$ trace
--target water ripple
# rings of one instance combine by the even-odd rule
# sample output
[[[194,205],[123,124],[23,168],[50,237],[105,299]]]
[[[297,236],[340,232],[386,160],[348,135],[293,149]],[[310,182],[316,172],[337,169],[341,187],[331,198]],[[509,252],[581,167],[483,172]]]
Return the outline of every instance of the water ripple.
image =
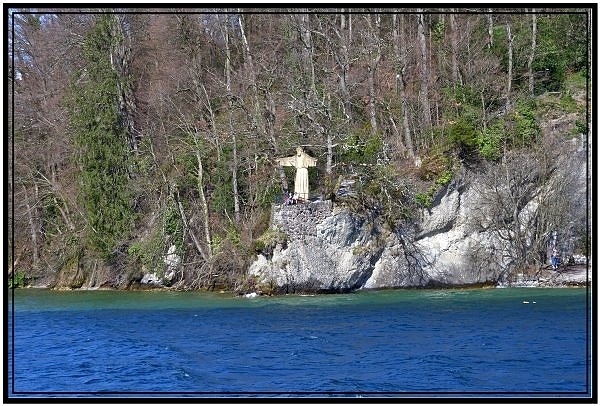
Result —
[[[475,291],[407,291],[307,297],[257,298],[251,301],[211,296],[204,303],[201,295],[115,295],[115,302],[110,302],[111,294],[88,292],[91,301],[83,301],[84,294],[71,297],[33,293],[24,310],[15,313],[15,362],[13,366],[17,391],[83,391],[211,392],[261,391],[288,392],[302,391],[395,392],[426,391],[584,391],[589,364],[585,358],[586,313],[580,290],[552,291],[527,291],[527,299],[537,301],[536,307],[522,308],[523,292],[503,289]]]

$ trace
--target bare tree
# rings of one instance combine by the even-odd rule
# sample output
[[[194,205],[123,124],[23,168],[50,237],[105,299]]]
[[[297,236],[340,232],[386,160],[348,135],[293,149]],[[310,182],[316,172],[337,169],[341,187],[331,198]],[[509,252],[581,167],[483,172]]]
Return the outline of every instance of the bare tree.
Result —
[[[429,87],[428,83],[430,74],[428,64],[428,55],[426,38],[425,33],[425,21],[423,11],[422,9],[418,9],[418,22],[417,27],[420,56],[419,67],[420,65],[420,88],[419,97],[422,111],[421,115],[423,128],[425,133],[429,133],[433,137],[430,105],[429,98]]]
[[[261,112],[258,91],[259,87],[252,54],[246,34],[244,22],[241,13],[238,17],[238,24],[240,31],[240,36],[242,41],[244,58],[246,65],[246,71],[249,75],[250,85],[252,90],[252,94],[254,105],[254,128],[256,128],[264,134],[265,140],[268,133],[268,138],[276,155],[279,155],[279,150],[273,127],[263,122],[263,116]],[[281,167],[277,166],[276,170],[278,173],[283,191],[289,189],[285,173]]]
[[[493,44],[493,34],[494,36],[493,30],[494,26],[493,21],[493,13],[492,15],[493,10],[490,8],[488,8],[488,14],[486,14],[488,27],[487,33],[488,35],[488,39],[487,44],[488,48],[491,48]]]
[[[505,111],[507,115],[509,111],[511,106],[511,97],[513,77],[513,72],[512,74],[513,66],[513,45],[514,37],[512,34],[510,21],[507,17],[506,26],[506,30],[508,45],[508,66],[507,81],[505,105]]]
[[[65,249],[66,234],[78,231],[82,226],[77,223],[81,220],[77,206],[77,185],[75,181],[75,168],[72,160],[73,148],[68,129],[68,119],[63,101],[66,95],[71,74],[82,64],[77,59],[77,52],[82,45],[76,40],[81,32],[72,32],[69,27],[77,20],[77,16],[44,16],[25,12],[13,14],[17,28],[10,44],[14,46],[13,62],[14,86],[10,95],[13,99],[12,129],[15,164],[12,168],[11,179],[15,194],[15,244],[22,244],[24,236],[28,236],[26,245],[35,269],[48,259],[46,254]],[[24,257],[22,263],[27,261]]]
[[[370,39],[368,48],[369,60],[367,68],[368,72],[369,106],[369,113],[371,128],[371,136],[377,136],[378,130],[376,108],[376,100],[375,77],[376,71],[382,55],[381,50],[380,28],[381,22],[381,17],[379,13],[368,17],[367,22],[369,29],[369,35]]]
[[[580,201],[582,189],[578,183],[573,181],[573,174],[579,171],[577,160],[570,160],[559,156],[558,140],[549,138],[543,141],[533,150],[514,150],[506,153],[500,164],[487,164],[483,176],[473,187],[478,191],[479,205],[475,208],[472,220],[480,230],[492,231],[500,243],[499,256],[505,266],[505,275],[530,269],[537,270],[546,264],[548,244],[552,232],[559,229],[565,236],[574,234],[572,219],[577,218],[576,210],[576,202]]]
[[[221,29],[224,40],[226,53],[225,58],[225,72],[224,72],[226,83],[227,107],[229,130],[231,136],[233,156],[232,169],[232,189],[234,201],[234,215],[236,222],[240,222],[240,202],[238,182],[238,149],[237,145],[236,132],[233,125],[233,110],[234,98],[231,87],[231,77],[232,73],[231,62],[231,54],[229,36],[229,15],[226,15],[224,21],[221,25]]]
[[[405,90],[407,81],[407,54],[404,20],[404,14],[396,15],[395,13],[392,17],[393,27],[393,47],[396,54],[397,61],[396,65],[397,69],[396,78],[396,82],[398,90],[398,95],[401,101],[402,115],[402,130],[408,155],[412,159],[415,155],[415,151],[409,123],[408,106],[407,95]],[[395,122],[392,121],[393,126],[396,130]]]
[[[348,14],[347,18],[344,14],[344,9],[342,9],[340,15],[340,25],[339,29],[333,29],[337,37],[338,47],[334,47],[335,57],[337,63],[341,71],[339,75],[339,84],[343,102],[344,112],[349,121],[352,119],[352,114],[350,102],[350,98],[348,78],[351,63],[349,54],[350,50],[352,34],[352,14]]]
[[[462,84],[460,79],[458,61],[458,52],[459,54],[458,45],[458,39],[460,31],[456,19],[455,14],[451,12],[449,19],[450,19],[451,37],[451,55],[452,77],[452,81],[456,84]]]
[[[304,70],[300,83],[300,88],[303,98],[298,98],[291,92],[289,96],[291,100],[289,106],[296,114],[308,124],[304,131],[309,130],[320,145],[324,145],[326,149],[326,161],[325,170],[327,177],[326,183],[331,180],[333,170],[334,142],[334,123],[331,100],[333,91],[326,84],[327,77],[321,75],[321,79],[318,83],[321,90],[317,91],[317,76],[315,72],[316,57],[315,52],[315,40],[313,36],[323,39],[327,45],[327,49],[334,53],[338,67],[342,70],[338,81],[342,95],[342,105],[346,114],[350,111],[346,107],[349,103],[347,88],[348,51],[337,46],[335,41],[328,34],[321,21],[311,22],[308,14],[295,17],[290,20],[299,32],[302,65]],[[333,29],[339,41],[345,41],[345,34],[334,27]]]
[[[307,70],[306,87],[309,103],[314,103],[314,101],[317,97],[315,71],[315,67],[313,61],[313,44],[311,31],[310,14],[306,13],[303,13],[298,16],[301,42],[301,51],[303,63]]]
[[[528,65],[528,76],[529,92],[531,96],[534,96],[534,79],[533,68],[532,68],[536,50],[537,23],[537,16],[534,8],[532,8],[532,30],[531,47],[531,51],[529,55],[528,62],[527,67]]]

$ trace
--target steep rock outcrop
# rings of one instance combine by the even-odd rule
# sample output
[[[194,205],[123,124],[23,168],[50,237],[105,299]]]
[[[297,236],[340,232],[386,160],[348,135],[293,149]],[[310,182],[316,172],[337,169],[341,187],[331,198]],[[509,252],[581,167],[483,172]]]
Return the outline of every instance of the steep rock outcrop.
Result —
[[[415,236],[414,243],[423,256],[423,266],[426,273],[439,285],[464,285],[486,283],[491,283],[498,278],[505,264],[502,257],[496,253],[505,244],[489,231],[482,231],[473,225],[473,209],[480,206],[480,193],[472,187],[467,175],[463,172],[443,190],[438,193],[438,198],[431,209],[424,210],[418,232]]]
[[[490,235],[469,230],[469,211],[463,203],[466,199],[471,205],[476,196],[462,183],[454,182],[439,196],[435,206],[428,212],[423,212],[423,220],[416,228],[392,232],[374,212],[357,215],[344,206],[333,207],[332,201],[319,201],[303,205],[285,206],[274,206],[271,226],[284,232],[288,237],[286,244],[277,244],[270,258],[260,254],[249,270],[249,274],[257,278],[259,284],[271,286],[278,293],[311,292],[343,292],[364,288],[371,289],[401,287],[448,286],[492,283],[498,276],[498,269],[490,266],[489,250],[483,249],[487,240],[491,247],[494,243]],[[474,255],[481,250],[487,254]]]
[[[455,267],[443,268],[445,263],[436,257],[429,257],[423,254],[426,245],[434,247],[437,243],[432,235],[426,243],[416,244],[413,231],[409,230],[404,234],[391,232],[375,213],[365,213],[360,216],[351,212],[344,206],[333,208],[330,201],[294,206],[275,206],[272,227],[287,233],[288,238],[285,244],[277,244],[270,257],[260,254],[249,270],[249,274],[256,277],[259,285],[267,285],[279,293],[316,292],[345,292],[363,288],[372,289],[396,287],[463,285],[488,281],[483,275],[470,273],[465,270],[457,273]],[[315,212],[316,206],[331,206],[329,215],[323,216],[324,212],[312,219],[307,217],[307,213]]]
[[[378,231],[370,218],[360,217],[345,210],[334,210],[331,201],[320,201],[299,205],[274,207],[273,226],[287,234],[288,238],[284,248],[283,244],[278,244],[269,260],[261,253],[249,269],[249,274],[258,277],[259,283],[273,285],[277,291],[283,293],[304,292],[342,292],[354,290],[363,286],[370,275],[374,261],[381,253],[383,249],[377,236]]]
[[[483,200],[490,190],[481,174],[462,169],[451,183],[437,193],[431,208],[424,210],[419,220],[408,227],[392,232],[378,216],[376,212],[354,213],[342,205],[338,206],[327,200],[292,206],[274,206],[271,226],[287,234],[287,243],[276,245],[271,256],[260,255],[249,269],[249,274],[255,277],[259,285],[267,285],[279,293],[310,292],[344,292],[363,288],[442,287],[505,283],[506,270],[511,266],[506,254],[511,248],[489,225]],[[586,170],[585,151],[574,151],[555,174],[567,171],[577,194],[571,197],[579,203],[578,213],[568,213],[575,223],[585,224],[585,194]],[[522,209],[520,216],[527,216],[537,205],[537,199],[549,192],[540,187]],[[540,272],[537,280],[553,281]],[[560,286],[569,283],[561,280]]]

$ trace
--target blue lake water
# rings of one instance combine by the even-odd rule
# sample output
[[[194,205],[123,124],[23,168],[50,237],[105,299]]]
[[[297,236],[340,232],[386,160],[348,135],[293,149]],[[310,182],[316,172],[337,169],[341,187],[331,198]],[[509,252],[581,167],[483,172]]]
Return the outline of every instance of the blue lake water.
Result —
[[[206,396],[210,397],[317,396],[407,396],[560,397],[589,398],[591,393],[591,315],[589,289],[511,289],[365,291],[355,294],[243,298],[219,293],[141,291],[136,292],[17,290],[9,301],[8,383],[9,397],[88,397]]]

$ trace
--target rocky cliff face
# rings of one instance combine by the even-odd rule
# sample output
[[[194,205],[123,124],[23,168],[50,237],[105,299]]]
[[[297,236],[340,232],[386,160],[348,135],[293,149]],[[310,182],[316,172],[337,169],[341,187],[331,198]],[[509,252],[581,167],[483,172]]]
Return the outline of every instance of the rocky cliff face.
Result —
[[[257,277],[260,284],[273,286],[278,293],[313,292],[344,292],[364,288],[376,288],[467,285],[492,282],[496,279],[495,269],[481,265],[474,266],[474,256],[469,254],[474,240],[481,241],[482,235],[470,235],[467,224],[468,213],[460,206],[460,199],[469,198],[461,188],[453,187],[448,189],[438,205],[426,216],[421,231],[407,230],[405,234],[391,232],[375,214],[367,213],[360,216],[343,207],[334,207],[331,201],[315,202],[304,205],[274,207],[273,226],[288,234],[287,244],[277,244],[270,259],[260,254],[249,270],[249,274]],[[310,213],[320,213],[313,218]]]
[[[249,274],[255,277],[259,285],[270,287],[279,293],[312,292],[343,292],[366,288],[432,287],[495,284],[503,280],[503,273],[510,264],[503,253],[511,247],[494,232],[480,225],[485,219],[485,212],[482,208],[482,200],[488,190],[480,175],[463,171],[443,190],[439,191],[431,208],[423,211],[421,219],[408,229],[391,231],[375,213],[354,214],[347,207],[335,205],[330,201],[318,201],[303,205],[287,206],[274,206],[271,228],[280,230],[287,235],[286,244],[277,244],[271,256],[259,255],[249,269]],[[583,192],[582,196],[573,196],[574,199],[585,199],[585,156],[577,166],[563,169],[574,171],[573,180],[580,185],[575,189]],[[533,199],[527,205],[535,205],[537,200]],[[545,278],[541,272],[536,278]]]
[[[473,213],[473,208],[481,205],[479,192],[471,187],[471,183],[463,175],[448,185],[446,189],[438,193],[438,198],[431,209],[424,211],[421,221],[418,226],[419,230],[414,239],[414,244],[424,257],[423,266],[425,271],[436,284],[445,285],[466,285],[484,283],[494,283],[498,278],[504,265],[502,258],[496,254],[503,243],[496,238],[491,231],[483,231],[474,226],[472,219]]]
[[[374,235],[374,228],[369,226],[368,219],[358,217],[346,211],[334,209],[331,201],[319,201],[306,204],[275,207],[272,227],[280,229],[287,235],[287,244],[278,244],[269,259],[260,254],[250,268],[249,273],[259,278],[259,283],[274,285],[277,291],[287,293],[310,291],[311,292],[340,292],[356,289],[364,285],[369,276],[368,269],[373,268],[371,263],[381,250]]]

